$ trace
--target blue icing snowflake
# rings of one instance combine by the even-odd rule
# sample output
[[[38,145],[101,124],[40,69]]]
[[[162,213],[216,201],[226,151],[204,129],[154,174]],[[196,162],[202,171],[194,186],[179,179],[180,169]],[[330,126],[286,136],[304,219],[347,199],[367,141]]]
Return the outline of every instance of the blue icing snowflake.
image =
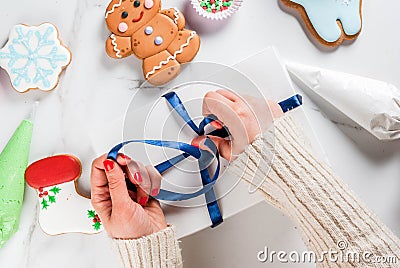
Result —
[[[59,76],[64,67],[68,65],[71,59],[71,55],[69,51],[66,47],[62,46],[58,38],[58,33],[56,28],[52,24],[46,23],[39,26],[32,26],[18,25],[13,28],[10,34],[9,40],[2,50],[0,50],[0,66],[6,70],[10,76],[13,87],[20,92],[24,92],[30,89],[38,88],[45,91],[51,90],[57,85]]]
[[[360,10],[361,0],[289,0],[300,5],[304,8],[304,9],[312,25],[319,36],[327,42],[336,42],[342,37],[342,28],[346,36],[351,37],[357,35],[361,30],[361,17]],[[337,21],[340,21],[342,27],[338,25]]]

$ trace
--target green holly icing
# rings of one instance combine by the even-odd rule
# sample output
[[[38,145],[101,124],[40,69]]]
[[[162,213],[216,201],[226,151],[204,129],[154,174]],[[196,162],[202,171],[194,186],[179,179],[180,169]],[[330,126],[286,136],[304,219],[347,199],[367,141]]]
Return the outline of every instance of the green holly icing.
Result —
[[[54,193],[54,195],[55,195],[59,193],[61,189],[56,186],[49,190],[50,191]]]
[[[43,210],[48,208],[52,203],[56,203],[56,197],[55,197],[61,190],[61,188],[59,188],[56,186],[55,186],[48,191],[46,191],[42,188],[39,188],[39,198],[42,199],[41,204],[42,204],[42,208]],[[53,194],[50,194],[51,193]]]
[[[214,13],[221,12],[227,9],[232,5],[233,1],[234,0],[199,0],[200,6],[206,11],[210,13]]]
[[[92,210],[88,210],[88,218],[94,218],[96,214],[96,212]]]
[[[102,226],[101,221],[98,215],[94,210],[88,210],[87,213],[88,211],[87,215],[89,219],[92,219],[93,223],[93,225],[92,225],[95,231],[96,229],[96,231],[100,230],[101,226]]]
[[[42,209],[47,209],[48,205],[49,206],[47,201],[45,200],[47,199],[43,199],[41,203],[42,205]]]
[[[56,201],[55,196],[49,196],[48,198],[50,203],[55,203]]]
[[[96,222],[92,225],[93,227],[96,231],[100,230],[101,226],[101,223],[100,222]]]

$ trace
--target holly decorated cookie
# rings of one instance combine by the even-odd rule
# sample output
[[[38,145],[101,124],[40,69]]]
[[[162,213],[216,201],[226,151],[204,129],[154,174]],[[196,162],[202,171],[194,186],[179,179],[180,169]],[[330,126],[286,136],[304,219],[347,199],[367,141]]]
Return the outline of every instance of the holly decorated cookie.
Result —
[[[39,223],[44,232],[50,235],[55,235],[73,232],[91,234],[102,232],[103,228],[101,220],[93,208],[90,199],[79,194],[76,185],[78,179],[81,175],[81,163],[76,157],[69,155],[57,155],[37,161],[29,166],[25,173],[26,182],[35,189],[39,202]]]
[[[57,86],[61,72],[68,66],[71,60],[71,52],[60,42],[58,31],[56,27],[49,23],[44,23],[38,26],[17,25],[11,30],[8,41],[4,47],[0,51],[0,67],[6,70],[10,77],[13,88],[21,93],[25,92],[31,89],[39,89],[45,91],[49,91],[53,89]]]
[[[161,10],[161,0],[112,0],[107,9],[105,17],[107,25],[111,33],[106,43],[106,49],[107,53],[110,57],[119,59],[124,58],[133,54],[138,58],[143,60],[142,68],[145,79],[151,83],[157,85],[161,85],[170,81],[178,75],[180,71],[182,63],[186,63],[192,61],[199,49],[200,45],[200,39],[196,32],[185,29],[186,22],[183,14],[175,8]]]
[[[297,11],[301,16],[307,28],[318,41],[324,45],[333,47],[341,44],[345,40],[353,40],[360,34],[362,27],[362,16],[361,14],[362,0],[281,0],[283,4]]]

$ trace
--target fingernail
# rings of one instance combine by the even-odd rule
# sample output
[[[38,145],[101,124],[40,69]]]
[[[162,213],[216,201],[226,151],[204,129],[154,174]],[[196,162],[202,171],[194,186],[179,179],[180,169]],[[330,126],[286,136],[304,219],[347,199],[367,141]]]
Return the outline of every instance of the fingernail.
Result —
[[[142,197],[139,202],[140,205],[145,206],[147,202],[148,198],[146,197]]]
[[[142,182],[142,177],[140,172],[136,172],[134,175],[134,179],[139,183]]]
[[[154,197],[158,195],[159,191],[159,189],[153,189],[151,195]]]
[[[120,154],[121,158],[128,160],[130,160],[132,159],[128,156],[124,154]]]
[[[111,160],[108,159],[104,161],[103,164],[104,167],[107,172],[109,172],[114,169],[114,162]]]
[[[199,148],[199,146],[200,140],[196,139],[193,139],[191,143],[191,145],[197,148]]]
[[[220,122],[216,121],[214,121],[210,123],[214,128],[218,129],[222,129],[223,127],[223,126]]]

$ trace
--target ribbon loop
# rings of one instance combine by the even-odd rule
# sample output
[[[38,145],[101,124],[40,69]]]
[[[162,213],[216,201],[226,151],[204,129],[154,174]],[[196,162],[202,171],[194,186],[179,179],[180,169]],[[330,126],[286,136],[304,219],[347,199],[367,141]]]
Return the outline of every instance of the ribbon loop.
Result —
[[[213,188],[219,176],[220,168],[220,160],[218,151],[216,146],[212,140],[206,138],[205,145],[210,151],[201,149],[186,143],[170,141],[154,140],[130,140],[117,145],[110,151],[107,157],[115,161],[120,150],[126,145],[133,143],[142,143],[154,146],[163,147],[179,150],[183,153],[165,161],[155,166],[155,167],[161,175],[178,163],[191,156],[197,159],[200,170],[200,174],[203,186],[200,190],[192,193],[179,193],[167,190],[161,189],[155,198],[159,200],[170,201],[182,201],[192,199],[204,194],[207,202],[207,206],[212,223],[212,227],[219,225],[223,220]],[[193,121],[179,98],[175,92],[170,92],[163,96],[178,114],[191,128],[197,135],[204,135],[206,126],[218,119],[213,115],[203,118],[198,127]],[[217,161],[217,167],[212,178],[209,173],[208,168],[215,158]],[[229,132],[225,128],[218,133],[213,133],[226,138]],[[133,190],[137,190],[132,188],[132,184],[128,184],[128,189]]]

